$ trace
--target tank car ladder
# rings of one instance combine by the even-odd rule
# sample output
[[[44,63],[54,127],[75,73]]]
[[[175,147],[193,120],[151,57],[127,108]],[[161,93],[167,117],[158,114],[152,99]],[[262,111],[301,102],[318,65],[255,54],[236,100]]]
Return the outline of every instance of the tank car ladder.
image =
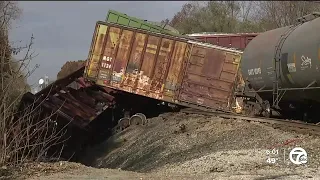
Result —
[[[285,41],[290,34],[298,27],[304,23],[312,20],[316,18],[320,17],[320,13],[318,12],[313,12],[313,13],[303,16],[297,19],[297,23],[293,25],[282,35],[281,36],[276,46],[275,47],[275,59],[274,57],[275,62],[274,65],[275,79],[273,83],[273,107],[279,109],[279,107],[278,105],[280,101],[284,95],[286,91],[287,90],[281,90],[281,88],[279,88],[279,82],[281,79],[280,72],[281,74],[281,68],[280,64],[281,62],[281,58],[282,54],[281,53],[282,47]]]
[[[287,90],[281,90],[281,88],[279,86],[279,81],[281,81],[281,74],[280,76],[281,70],[281,64],[280,66],[281,60],[281,52],[283,45],[285,41],[288,37],[300,24],[293,25],[283,34],[282,34],[276,46],[275,47],[274,68],[275,78],[273,82],[273,99],[272,106],[277,109],[280,109],[279,106],[278,107],[280,101],[284,95],[286,91]]]

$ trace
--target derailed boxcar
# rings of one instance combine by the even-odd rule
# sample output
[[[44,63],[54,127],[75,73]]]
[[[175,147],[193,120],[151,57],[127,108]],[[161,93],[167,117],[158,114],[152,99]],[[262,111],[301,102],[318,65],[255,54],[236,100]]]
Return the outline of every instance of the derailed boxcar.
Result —
[[[219,33],[210,33],[212,34],[204,33],[198,33],[194,34],[189,34],[188,36],[192,37],[198,40],[212,44],[222,46],[224,47],[235,48],[242,50],[244,50],[251,40],[256,37],[259,33],[227,33],[223,34]]]
[[[85,77],[93,81],[99,85],[116,89],[168,102],[192,107],[193,105],[219,109],[230,110],[230,104],[233,99],[233,94],[236,83],[236,77],[241,56],[242,51],[239,51],[177,37],[155,33],[110,23],[101,22],[97,22],[86,66]]]

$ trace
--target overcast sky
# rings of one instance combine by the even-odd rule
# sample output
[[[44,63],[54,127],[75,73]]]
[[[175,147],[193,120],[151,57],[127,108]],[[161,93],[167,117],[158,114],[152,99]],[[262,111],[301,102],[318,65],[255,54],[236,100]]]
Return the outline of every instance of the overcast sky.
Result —
[[[87,2],[83,1],[65,2],[43,2],[20,1],[18,6],[22,8],[23,13],[21,18],[14,24],[13,29],[10,35],[10,39],[15,42],[22,41],[23,45],[27,44],[32,34],[35,38],[33,48],[38,56],[34,58],[31,64],[32,68],[36,63],[41,65],[28,80],[29,85],[36,83],[41,76],[48,75],[50,79],[55,79],[57,73],[65,62],[83,59],[87,58],[94,28],[96,21],[101,20],[105,20],[108,10],[111,9],[125,13],[129,15],[153,21],[160,21],[166,18],[172,18],[174,14],[180,10],[185,1],[135,1],[125,1]]]

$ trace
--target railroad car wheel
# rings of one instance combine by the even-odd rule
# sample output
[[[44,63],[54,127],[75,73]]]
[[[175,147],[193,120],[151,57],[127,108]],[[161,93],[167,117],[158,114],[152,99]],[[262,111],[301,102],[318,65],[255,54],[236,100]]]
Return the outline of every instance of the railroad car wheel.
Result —
[[[272,113],[272,109],[270,107],[270,103],[268,101],[264,101],[262,105],[262,110],[261,114],[262,116],[267,118],[271,117]]]
[[[130,119],[125,117],[126,118],[121,118],[118,122],[118,124],[120,128],[120,130],[122,130],[130,126]]]
[[[147,124],[147,119],[145,115],[141,113],[137,113],[134,115],[136,115],[140,116],[143,120],[143,125]]]
[[[142,116],[136,114],[134,115],[130,118],[130,125],[143,125],[144,124],[144,120]]]
[[[257,114],[259,114],[257,108],[256,109],[254,105],[247,105],[245,109],[244,110],[244,115],[251,117],[253,117]]]
[[[263,117],[270,118],[272,113],[271,109],[269,113],[266,109],[265,111],[264,111],[261,113]]]
[[[119,125],[119,124],[115,126],[112,130],[112,134],[116,134],[122,130],[120,126]]]

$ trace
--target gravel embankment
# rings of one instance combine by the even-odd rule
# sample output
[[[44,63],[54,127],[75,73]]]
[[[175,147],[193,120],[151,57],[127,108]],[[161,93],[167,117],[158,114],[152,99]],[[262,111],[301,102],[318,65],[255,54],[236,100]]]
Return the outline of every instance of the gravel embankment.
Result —
[[[319,138],[312,136],[283,131],[258,123],[242,121],[228,120],[216,117],[208,117],[200,115],[186,115],[183,113],[167,113],[155,118],[150,119],[150,125],[143,127],[131,127],[109,139],[108,141],[88,151],[89,156],[84,161],[91,166],[102,168],[119,168],[126,170],[146,173],[149,172],[155,172],[168,174],[177,173],[201,174],[216,173],[257,172],[273,172],[277,171],[285,173],[308,169],[312,175],[312,170],[318,168],[320,160]],[[304,148],[308,153],[308,164],[299,166],[291,164],[288,155],[293,146],[299,146]],[[279,151],[277,162],[274,164],[267,163],[267,157],[266,150],[271,150],[272,147],[276,147]],[[280,146],[284,142],[291,142],[291,144]]]
[[[89,149],[83,159],[84,163],[93,167],[87,167],[82,165],[75,169],[71,169],[67,174],[64,172],[51,174],[50,176],[46,176],[34,177],[37,179],[52,179],[56,178],[61,179],[88,179],[102,179],[108,177],[108,179],[230,179],[320,179],[319,169],[320,159],[320,137],[288,132],[258,123],[249,122],[237,120],[228,120],[216,117],[209,117],[198,115],[187,115],[183,113],[167,113],[158,117],[150,119],[147,126],[136,126],[130,127],[122,132],[115,135],[103,143],[93,148]],[[295,165],[290,162],[288,155],[290,150],[295,146],[299,146],[305,149],[308,154],[308,163],[305,165]],[[266,150],[271,150],[272,147],[275,147],[280,151],[275,164],[267,163],[267,157]]]

